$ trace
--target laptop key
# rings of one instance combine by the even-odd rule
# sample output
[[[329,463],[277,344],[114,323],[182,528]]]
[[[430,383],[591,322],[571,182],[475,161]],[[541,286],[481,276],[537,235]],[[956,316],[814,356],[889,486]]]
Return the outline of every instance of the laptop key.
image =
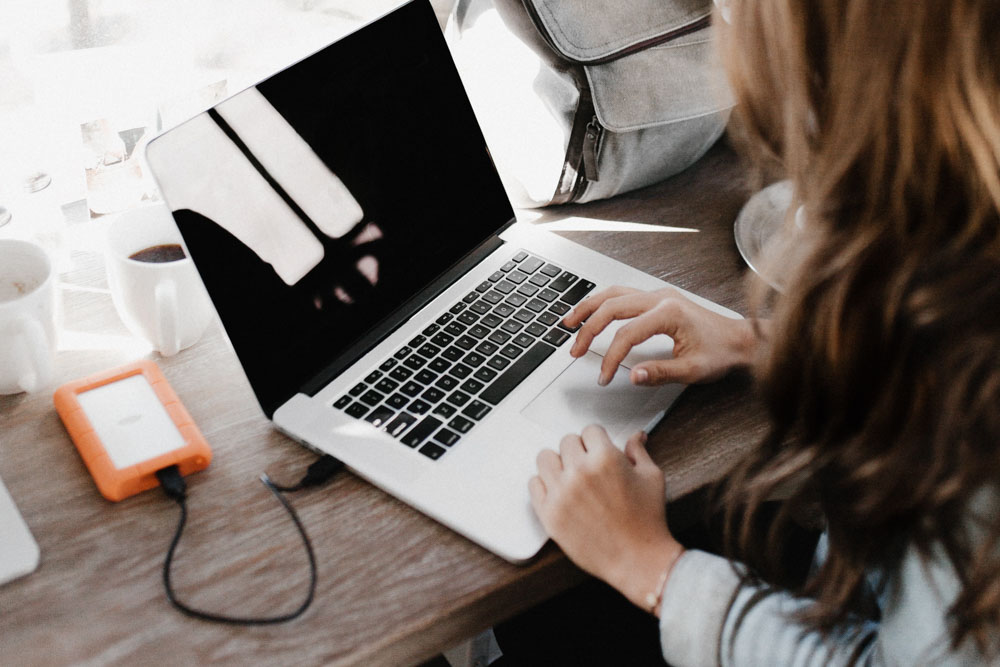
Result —
[[[478,340],[468,335],[462,335],[456,340],[455,345],[465,350],[469,350],[473,348]]]
[[[479,298],[479,292],[473,291],[466,295],[462,300],[467,304],[471,303]]]
[[[518,293],[514,293],[507,298],[505,302],[510,305],[516,308],[521,306],[526,302],[528,297]]]
[[[480,340],[486,337],[490,333],[489,329],[479,324],[473,326],[468,330],[468,334]]]
[[[541,290],[537,295],[537,298],[541,299],[547,303],[551,303],[558,297],[557,293],[550,289],[546,288]]]
[[[527,323],[531,321],[535,318],[535,313],[529,310],[525,309],[521,309],[513,316],[518,320],[524,323]]]
[[[479,315],[474,312],[470,311],[465,311],[458,316],[457,320],[463,324],[468,325],[472,325],[479,319]]]
[[[503,294],[495,290],[493,290],[483,295],[482,300],[490,304],[496,304],[503,300]]]
[[[395,415],[394,411],[383,405],[376,408],[364,419],[378,428],[386,424]]]
[[[540,273],[536,273],[529,278],[529,282],[534,285],[540,287],[544,287],[550,282],[549,278]]]
[[[536,257],[529,257],[526,261],[522,262],[518,269],[523,272],[529,274],[533,273],[543,266],[544,261]]]
[[[400,391],[408,396],[412,397],[416,396],[424,390],[424,386],[414,381],[409,381],[403,385]]]
[[[348,393],[352,396],[356,397],[363,393],[367,389],[367,385],[363,383],[359,383],[350,389]]]
[[[402,382],[407,380],[413,375],[413,371],[409,369],[401,367],[397,367],[392,370],[388,375],[395,380]]]
[[[425,336],[431,336],[437,333],[440,329],[440,325],[436,323],[432,323],[425,328],[421,333]]]
[[[463,357],[465,353],[462,349],[455,346],[452,346],[442,352],[442,357],[452,362],[457,361]]]
[[[460,380],[465,378],[469,376],[472,372],[471,368],[461,363],[457,363],[450,369],[449,374]]]
[[[507,345],[500,350],[500,354],[512,359],[518,358],[523,351],[522,349],[514,345]]]
[[[525,283],[518,288],[517,292],[527,297],[532,297],[539,291],[539,287],[535,285],[529,283]]]
[[[416,349],[418,348],[426,342],[426,338],[422,335],[418,335],[411,340],[407,345],[411,348]]]
[[[423,369],[415,376],[414,380],[424,385],[429,385],[437,379],[438,375],[434,373],[427,369]]]
[[[456,390],[447,397],[446,401],[460,407],[464,406],[471,398],[471,396],[459,390]]]
[[[558,346],[560,345],[570,338],[570,334],[567,332],[559,328],[555,328],[546,335],[542,340],[553,345]]]
[[[519,270],[514,270],[507,275],[507,280],[511,282],[516,284],[520,284],[527,280],[528,276],[524,273]]]
[[[462,359],[462,363],[474,368],[481,365],[486,361],[486,357],[476,352],[471,352]]]
[[[427,363],[427,359],[419,355],[414,354],[404,359],[403,364],[411,369],[416,370],[420,369]]]
[[[416,417],[407,413],[401,413],[384,428],[388,433],[394,437],[398,437],[417,421]]]
[[[490,281],[484,281],[476,287],[476,291],[480,293],[484,292],[490,289],[491,285]]]
[[[462,410],[462,414],[477,420],[480,420],[488,414],[492,408],[489,406],[479,401],[473,401]]]
[[[487,278],[491,282],[496,282],[502,279],[504,276],[503,272],[500,271],[496,271]]]
[[[480,381],[488,383],[497,375],[497,371],[487,367],[482,367],[475,372],[473,376]]]
[[[486,314],[492,307],[490,303],[483,299],[482,299],[470,305],[470,310],[479,315]]]
[[[552,264],[547,264],[541,269],[541,273],[551,278],[558,276],[562,271],[560,268]]]
[[[445,397],[446,393],[435,387],[430,387],[421,394],[421,398],[431,403],[436,403]]]
[[[509,341],[511,337],[511,334],[504,331],[494,331],[489,337],[489,341],[490,341],[499,345],[503,345]]]
[[[401,348],[393,355],[395,358],[400,360],[403,359],[411,353],[412,349],[405,346]]]
[[[466,307],[465,303],[460,302],[453,305],[448,311],[454,315],[456,315],[463,311]]]
[[[488,356],[492,354],[497,351],[498,347],[497,345],[488,341],[483,341],[476,347],[476,351]]]
[[[547,304],[543,301],[539,299],[532,299],[524,306],[535,313],[539,313],[546,309]]]
[[[489,314],[484,316],[480,323],[483,326],[491,329],[495,328],[500,325],[504,321],[500,318],[493,314]]]
[[[442,375],[434,384],[435,386],[447,391],[451,390],[458,385],[459,381],[454,377],[450,375]]]
[[[454,340],[454,336],[448,334],[443,332],[440,332],[433,336],[430,340],[431,343],[442,348],[450,344]]]
[[[361,395],[362,396],[358,400],[369,405],[374,406],[380,404],[385,395],[373,390],[370,390]]]
[[[549,288],[559,293],[566,291],[578,278],[576,275],[568,271],[564,271],[560,276],[550,283]]]
[[[506,303],[501,303],[494,308],[493,311],[497,316],[505,318],[507,317],[515,311],[515,307],[512,306]]]
[[[454,316],[450,313],[444,313],[435,320],[436,324],[443,326],[447,324]]]
[[[510,364],[510,360],[502,356],[498,355],[489,360],[486,364],[490,367],[497,370],[503,370]]]
[[[399,393],[395,393],[386,400],[386,405],[396,409],[401,409],[409,403],[410,398]]]
[[[461,416],[456,416],[447,424],[450,428],[463,434],[468,432],[475,424],[471,421]]]
[[[519,251],[512,259],[513,262],[518,263],[529,257],[528,253],[524,251]]]
[[[503,323],[501,328],[502,330],[512,334],[516,334],[520,332],[524,325],[516,320],[509,320]]]
[[[455,336],[459,336],[465,331],[466,327],[464,324],[452,321],[446,326],[444,330],[450,335]]]
[[[375,390],[379,391],[386,394],[390,393],[396,389],[399,385],[399,383],[395,381],[388,378],[383,378],[374,386]]]
[[[563,315],[570,311],[570,307],[564,303],[560,302],[556,302],[549,306],[548,310],[558,315]]]
[[[441,420],[433,417],[424,417],[403,439],[403,444],[409,447],[415,447],[431,436],[431,434],[441,426]]]
[[[526,348],[531,346],[535,341],[533,337],[527,334],[523,333],[515,337],[512,341],[518,346]]]
[[[509,261],[503,265],[500,270],[506,273],[516,268],[516,263]]]
[[[551,312],[547,312],[540,314],[536,320],[539,323],[545,326],[550,326],[556,324],[560,318],[555,314]]]
[[[495,290],[503,294],[508,294],[516,289],[516,284],[512,282],[506,280],[499,283],[495,285]]]
[[[441,348],[430,343],[426,343],[416,352],[428,358],[435,357],[441,350]]]
[[[451,365],[449,361],[439,357],[432,360],[428,366],[429,369],[437,373],[441,373],[446,372]]]
[[[457,411],[456,407],[447,403],[441,403],[433,410],[432,414],[440,416],[447,419],[453,416]]]
[[[427,443],[419,449],[419,452],[424,455],[433,460],[437,460],[447,452],[447,450],[434,443]]]
[[[468,378],[460,387],[460,389],[465,392],[471,394],[475,394],[479,392],[485,385],[477,380],[472,378]]]
[[[446,428],[442,428],[434,435],[433,440],[450,447],[456,443],[460,439],[459,435],[451,431]]]
[[[360,418],[364,416],[368,411],[368,407],[360,403],[355,402],[344,411],[349,415],[355,418]]]
[[[577,303],[588,293],[595,288],[595,283],[581,279],[568,291],[561,297],[561,300],[571,305],[575,305]]]
[[[351,397],[348,395],[344,395],[333,404],[333,407],[337,409],[342,409],[348,405],[349,405],[351,401]]]
[[[505,397],[533,371],[555,351],[554,347],[542,342],[536,342],[521,358],[514,363],[486,388],[479,396],[480,400],[496,406]]]
[[[427,413],[432,407],[429,403],[420,399],[415,399],[408,405],[407,410],[415,414],[420,415]]]
[[[525,331],[529,335],[536,337],[543,335],[547,331],[546,327],[542,325],[537,322],[532,322],[534,323],[529,324]]]
[[[384,372],[387,372],[398,364],[398,360],[391,358],[385,360],[378,368]]]

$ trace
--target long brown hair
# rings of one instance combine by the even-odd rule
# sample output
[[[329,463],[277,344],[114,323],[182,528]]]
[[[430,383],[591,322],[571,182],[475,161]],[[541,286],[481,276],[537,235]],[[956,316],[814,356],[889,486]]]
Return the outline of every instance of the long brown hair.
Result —
[[[1000,620],[1000,515],[969,517],[974,496],[1000,487],[1000,114],[1000,2],[993,0],[747,0],[732,2],[732,24],[720,32],[724,57],[738,101],[736,112],[757,155],[781,162],[804,209],[805,227],[793,233],[794,252],[782,257],[785,288],[775,299],[773,320],[759,374],[773,426],[765,439],[730,478],[724,494],[733,546],[764,578],[780,578],[772,544],[791,521],[786,509],[765,533],[755,530],[763,501],[791,488],[791,505],[816,498],[825,516],[830,548],[825,564],[796,591],[816,600],[803,616],[813,627],[828,630],[847,622],[863,591],[867,572],[897,570],[908,547],[930,557],[941,547],[961,583],[960,593],[948,612],[953,648],[970,639],[983,651],[995,653]]]

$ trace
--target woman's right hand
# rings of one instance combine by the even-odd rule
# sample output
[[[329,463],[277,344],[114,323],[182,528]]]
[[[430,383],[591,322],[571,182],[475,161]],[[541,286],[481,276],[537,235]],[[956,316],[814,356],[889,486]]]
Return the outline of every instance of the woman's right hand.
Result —
[[[631,382],[637,385],[657,385],[676,382],[687,384],[717,380],[733,370],[753,364],[758,339],[749,320],[729,318],[710,311],[690,301],[672,287],[646,292],[624,287],[612,287],[595,294],[580,302],[564,319],[565,326],[574,327],[582,323],[570,352],[575,358],[584,355],[595,337],[614,321],[627,319],[631,320],[619,329],[603,359],[599,384],[606,385],[631,348],[658,334],[668,335],[674,340],[673,358],[644,362],[631,368]]]

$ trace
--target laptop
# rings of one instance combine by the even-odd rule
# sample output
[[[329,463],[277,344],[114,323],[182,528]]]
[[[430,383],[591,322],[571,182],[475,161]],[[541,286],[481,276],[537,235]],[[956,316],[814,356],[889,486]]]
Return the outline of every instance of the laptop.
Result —
[[[0,585],[30,573],[37,569],[40,559],[40,550],[29,529],[1,478],[0,480]]]
[[[599,338],[587,355],[575,361],[568,353],[573,333],[560,326],[563,315],[589,293],[617,283],[652,290],[666,283],[557,236],[516,220],[429,2],[418,0],[402,6],[150,142],[146,157],[261,407],[278,429],[311,449],[338,457],[360,476],[510,562],[524,562],[537,553],[547,538],[531,507],[528,486],[538,452],[592,422],[605,425],[620,447],[632,432],[655,425],[683,387],[637,388],[628,383],[628,367],[644,358],[669,356],[672,342],[664,336],[634,349],[608,387],[597,386],[600,362],[614,329]],[[734,318],[739,316],[691,294],[693,301]]]

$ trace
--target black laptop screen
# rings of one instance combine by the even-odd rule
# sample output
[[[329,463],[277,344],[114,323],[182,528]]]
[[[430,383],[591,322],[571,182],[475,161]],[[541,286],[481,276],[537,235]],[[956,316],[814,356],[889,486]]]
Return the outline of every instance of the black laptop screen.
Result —
[[[430,6],[419,1],[403,7],[153,141],[147,157],[261,405],[269,415],[319,371],[366,337],[372,328],[514,217]]]

